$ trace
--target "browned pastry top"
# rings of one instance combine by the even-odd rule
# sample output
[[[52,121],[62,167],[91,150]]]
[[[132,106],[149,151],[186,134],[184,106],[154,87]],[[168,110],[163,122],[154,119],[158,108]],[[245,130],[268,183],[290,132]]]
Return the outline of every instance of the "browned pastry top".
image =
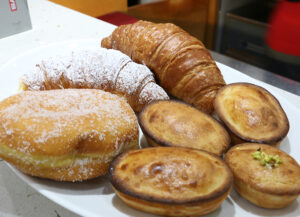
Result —
[[[4,100],[0,104],[0,140],[1,150],[12,149],[18,152],[32,154],[36,156],[66,156],[74,154],[107,154],[124,148],[124,145],[138,138],[138,127],[136,118],[134,113],[130,106],[118,96],[100,90],[86,89],[66,89],[64,90],[38,91],[26,91],[12,96]]]
[[[199,202],[217,198],[229,190],[232,184],[232,175],[228,167],[221,159],[210,153],[194,149],[175,147],[156,147],[131,151],[124,153],[118,157],[112,162],[109,174],[113,187],[125,194],[152,202],[173,203],[177,204]]]
[[[295,195],[300,194],[300,167],[296,161],[290,156],[284,152],[278,149],[268,145],[260,144],[248,143],[244,143],[233,147],[226,153],[225,160],[231,169],[235,177],[243,181],[248,184],[255,189],[262,192],[271,194],[280,195]],[[261,147],[261,151],[268,155],[272,155],[274,156],[278,155],[282,162],[278,167],[272,168],[260,165],[260,161],[253,158],[252,153],[256,152]]]
[[[244,140],[252,142],[265,143],[275,143],[281,140],[287,135],[289,128],[289,122],[286,115],[277,99],[273,95],[263,88],[249,83],[233,83],[222,88],[219,92],[214,102],[216,112],[220,118],[232,132]]]
[[[216,121],[208,115],[187,104],[176,101],[168,100],[170,101],[157,101],[147,105],[139,115],[139,122],[143,132],[158,144],[164,146],[179,146],[195,148],[205,150],[211,152],[220,156],[224,152],[226,151],[230,143],[230,138],[226,130]]]

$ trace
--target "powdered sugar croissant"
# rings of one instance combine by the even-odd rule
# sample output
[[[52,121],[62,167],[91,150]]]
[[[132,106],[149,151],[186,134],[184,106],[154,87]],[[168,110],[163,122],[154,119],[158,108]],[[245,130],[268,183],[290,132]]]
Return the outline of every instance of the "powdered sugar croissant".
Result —
[[[66,55],[53,57],[42,61],[34,67],[33,71],[25,74],[21,77],[21,81],[20,90],[44,90],[70,88],[90,88],[103,90],[125,97],[127,101],[131,106],[135,112],[139,112],[144,105],[154,100],[164,99],[168,99],[168,96],[162,88],[156,84],[152,72],[146,66],[133,62],[129,57],[119,51],[100,48],[98,49],[73,51]]]
[[[219,88],[225,85],[224,80],[216,64],[201,41],[190,35],[180,28],[173,24],[157,24],[145,21],[140,21],[133,24],[119,26],[109,37],[102,39],[101,47],[117,49],[131,57],[133,61],[145,64],[153,71],[158,79],[160,85],[170,94],[186,102],[191,104],[204,111],[210,113],[213,111],[213,101]]]

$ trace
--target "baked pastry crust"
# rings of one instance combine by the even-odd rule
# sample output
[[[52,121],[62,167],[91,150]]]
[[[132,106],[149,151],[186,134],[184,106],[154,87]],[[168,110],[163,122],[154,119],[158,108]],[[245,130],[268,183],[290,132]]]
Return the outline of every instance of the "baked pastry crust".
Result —
[[[133,148],[138,148],[138,126],[135,114],[128,104],[118,96],[100,90],[84,89],[67,89],[65,90],[37,91],[26,91],[12,96],[4,100],[0,104],[0,157],[12,164],[23,172],[35,176],[63,181],[79,181],[92,178],[106,174],[110,163],[114,157],[125,150]]]
[[[244,198],[258,206],[266,208],[278,209],[290,205],[300,194],[300,166],[293,158],[284,152],[278,149],[268,145],[251,143],[246,143],[234,146],[225,154],[225,161],[232,170],[234,177],[234,187]],[[260,148],[265,154],[274,156],[278,155],[282,162],[277,168],[269,168],[260,164],[259,160],[253,158],[252,154]]]
[[[98,89],[107,91],[118,95],[125,98],[135,112],[139,112],[145,105],[154,100],[165,99],[170,99],[165,91],[159,86],[155,82],[153,74],[146,66],[135,63],[127,56],[119,51],[102,48],[96,49],[85,49],[75,50],[64,55],[53,56],[36,64],[32,71],[21,76],[20,90],[47,90],[56,89],[79,88]]]
[[[133,24],[123,25],[115,29],[111,35],[103,39],[101,43],[101,47],[116,49],[128,55],[136,62],[145,64],[154,72],[159,83],[169,94],[190,104],[205,112],[210,113],[213,111],[213,101],[218,90],[226,84],[221,73],[212,57],[201,41],[189,34],[174,24],[168,23],[164,24],[160,23],[154,23],[146,21],[139,21]]]
[[[109,177],[114,189],[120,198],[128,205],[136,209],[155,214],[167,216],[195,216],[207,214],[218,208],[230,192],[232,183],[232,175],[230,170],[224,162],[215,155],[204,151],[194,149],[178,147],[155,147],[129,151],[120,155],[112,162],[109,172]]]
[[[177,146],[193,148],[205,150],[220,156],[227,150],[230,144],[230,138],[224,127],[208,115],[189,105],[178,101],[171,100],[165,101],[162,100],[153,102],[144,107],[144,108],[138,117],[139,123],[144,134],[148,142],[151,146]]]
[[[233,144],[237,144],[247,142],[261,143],[273,145],[278,145],[286,136],[289,130],[289,122],[285,113],[277,99],[269,92],[263,88],[253,84],[245,83],[233,83],[222,88],[218,93],[214,102],[215,111],[219,118],[226,126],[230,132]]]

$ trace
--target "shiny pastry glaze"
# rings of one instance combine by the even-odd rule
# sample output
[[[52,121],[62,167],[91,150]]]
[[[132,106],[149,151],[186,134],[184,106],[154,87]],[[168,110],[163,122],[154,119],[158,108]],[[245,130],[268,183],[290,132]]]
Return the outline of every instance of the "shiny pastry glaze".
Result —
[[[234,135],[245,141],[262,143],[275,144],[282,140],[287,135],[289,128],[289,122],[286,115],[277,99],[265,89],[255,85],[247,83],[234,83],[224,87],[219,91],[214,104],[216,113]]]
[[[175,147],[157,147],[131,151],[125,153],[116,158],[111,165],[109,173],[109,177],[112,184],[115,189],[123,194],[138,198],[150,202],[154,202],[166,204],[184,204],[204,202],[216,199],[221,196],[228,193],[232,183],[232,177],[231,172],[224,162],[219,158],[212,154],[200,150]]]
[[[178,101],[170,100],[168,101],[156,101],[146,106],[139,115],[139,123],[150,145],[155,146],[178,146],[187,147],[205,150],[221,156],[227,149],[230,143],[230,138],[226,130],[215,120],[206,114],[187,104]]]
[[[136,62],[145,64],[154,72],[159,83],[169,94],[186,102],[193,105],[206,113],[211,113],[213,110],[213,101],[217,92],[225,83],[222,75],[216,64],[203,44],[203,43],[174,24],[168,23],[154,23],[146,21],[139,21],[133,24],[123,25],[115,29],[111,35],[103,39],[101,43],[102,47],[115,49],[119,50],[128,55]]]

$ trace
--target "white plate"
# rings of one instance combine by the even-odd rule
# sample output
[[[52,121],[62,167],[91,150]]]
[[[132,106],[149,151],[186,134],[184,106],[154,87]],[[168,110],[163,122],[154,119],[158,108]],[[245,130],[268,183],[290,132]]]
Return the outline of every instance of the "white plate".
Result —
[[[107,216],[111,217],[128,216],[153,216],[148,214],[137,211],[126,206],[114,193],[109,183],[105,177],[100,178],[80,183],[68,183],[45,180],[28,176],[22,173],[10,166],[13,171],[23,180],[29,185],[40,193],[62,206],[82,216]],[[35,64],[46,57],[63,53],[66,51],[84,47],[95,47],[100,46],[99,40],[90,40],[86,41],[75,41],[59,43],[37,48],[19,56],[9,62],[0,69],[0,73],[2,77],[0,81],[0,100],[1,100],[17,92],[19,77],[24,73],[32,69]],[[300,113],[299,109],[276,92],[276,89],[269,85],[251,78],[238,71],[219,63],[217,63],[227,83],[240,82],[248,82],[256,84],[266,88],[277,97],[286,112],[290,122],[290,130],[287,137],[279,147],[294,157],[300,163],[300,137],[296,135],[300,128]],[[217,210],[206,216],[235,216],[239,217],[264,216],[288,216],[290,217],[299,216],[300,210],[300,198],[290,206],[284,209],[278,210],[270,210],[257,207],[251,204],[242,198],[233,190],[230,195]]]

